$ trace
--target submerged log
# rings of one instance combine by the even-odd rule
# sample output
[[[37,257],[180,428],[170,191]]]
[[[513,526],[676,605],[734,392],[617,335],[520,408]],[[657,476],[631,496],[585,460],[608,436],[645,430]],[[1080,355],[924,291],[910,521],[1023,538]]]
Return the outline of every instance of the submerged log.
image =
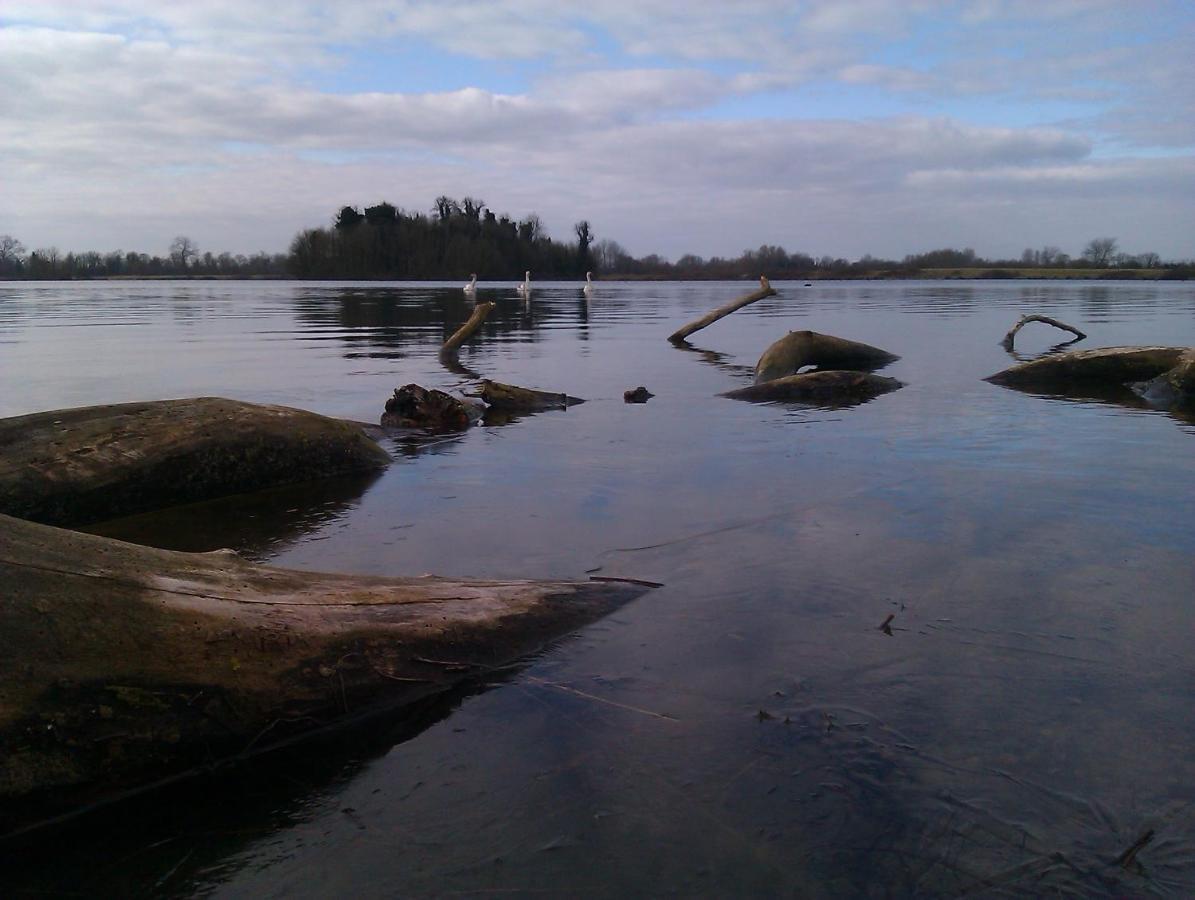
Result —
[[[385,411],[379,420],[382,426],[399,428],[403,427],[453,429],[466,428],[481,417],[481,410],[453,395],[434,389],[426,389],[417,384],[409,384],[395,389],[394,394],[385,402]]]
[[[1129,385],[1132,389],[1152,406],[1165,409],[1195,409],[1195,347],[1182,354],[1174,367],[1150,380]]]
[[[1027,324],[1031,322],[1041,322],[1071,333],[1075,335],[1075,341],[1084,339],[1088,336],[1078,329],[1049,317],[1033,314],[1035,315],[1022,315],[1010,331],[1006,334],[1001,343],[1005,349],[1011,351],[1013,348],[1016,334]]]
[[[1096,384],[1115,386],[1152,379],[1174,368],[1189,347],[1115,347],[1059,353],[1008,368],[985,379],[994,384],[1031,389],[1059,389],[1071,385]]]
[[[635,403],[640,404],[645,403],[654,396],[645,386],[639,386],[630,390],[624,391],[624,403]]]
[[[791,332],[771,345],[760,358],[756,366],[756,383],[758,384],[798,373],[803,367],[812,366],[825,370],[871,371],[882,367],[896,360],[898,356],[869,345],[811,331],[804,330]]]
[[[760,276],[760,288],[733,301],[682,327],[669,336],[669,341],[676,343],[684,341],[687,337],[726,316],[742,308],[759,300],[777,293],[770,285],[766,277]]]
[[[854,405],[903,387],[902,381],[865,372],[834,370],[819,370],[811,372],[791,375],[723,393],[724,397],[752,401],[769,401],[790,400],[830,406]]]
[[[0,512],[49,524],[73,525],[336,474],[377,470],[389,464],[390,456],[355,424],[281,406],[264,406],[217,398],[198,398],[87,407],[46,412],[0,420]]]
[[[530,412],[555,409],[564,409],[586,401],[561,393],[539,391],[485,379],[481,383],[479,392],[476,394],[493,409],[500,412]]]
[[[483,301],[476,304],[470,317],[444,344],[440,353],[450,355],[456,352],[463,343],[479,328],[496,304],[491,301]]]
[[[0,516],[0,760],[0,834],[25,823],[195,768],[246,755],[301,732],[346,721],[372,711],[393,709],[514,659],[646,592],[646,587],[624,583],[500,581],[365,577],[293,571],[251,564],[230,551],[196,554],[159,550]]]

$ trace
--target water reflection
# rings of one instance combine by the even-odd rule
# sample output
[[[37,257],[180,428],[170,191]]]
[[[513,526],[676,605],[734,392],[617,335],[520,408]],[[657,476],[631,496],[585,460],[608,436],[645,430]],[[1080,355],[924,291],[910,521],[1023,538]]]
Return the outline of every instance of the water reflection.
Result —
[[[106,521],[87,526],[82,530],[124,541],[172,550],[200,552],[229,548],[252,560],[264,561],[295,542],[311,536],[346,517],[380,475],[370,474],[342,476],[285,486]]]

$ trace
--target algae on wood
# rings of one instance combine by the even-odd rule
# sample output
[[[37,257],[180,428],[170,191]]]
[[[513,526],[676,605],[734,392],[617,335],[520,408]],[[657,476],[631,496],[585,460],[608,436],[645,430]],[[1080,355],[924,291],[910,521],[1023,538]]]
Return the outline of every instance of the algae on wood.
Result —
[[[791,375],[723,393],[723,397],[752,401],[798,401],[831,406],[850,406],[898,389],[904,385],[898,380],[865,372],[832,370],[820,370],[811,372]]]
[[[188,769],[251,752],[296,733],[345,720],[372,709],[400,707],[489,667],[508,663],[645,592],[645,587],[623,583],[504,581],[366,577],[293,571],[251,564],[229,551],[195,554],[153,549],[0,516],[0,751],[0,833],[20,826],[10,810],[41,797],[43,813],[112,795]]]
[[[153,509],[327,476],[382,469],[391,457],[355,424],[287,407],[257,405],[219,398],[197,398],[98,406],[50,411],[0,420],[0,513],[58,525],[82,524]]]
[[[486,402],[491,408],[500,412],[529,412],[553,409],[562,409],[585,402],[583,399],[570,396],[564,393],[548,392],[535,390],[485,379],[481,383],[479,391],[476,395]]]

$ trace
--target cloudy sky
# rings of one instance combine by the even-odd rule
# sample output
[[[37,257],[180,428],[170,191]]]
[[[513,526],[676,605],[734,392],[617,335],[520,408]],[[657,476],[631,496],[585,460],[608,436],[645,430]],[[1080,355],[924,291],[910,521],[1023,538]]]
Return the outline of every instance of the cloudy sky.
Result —
[[[204,251],[283,251],[300,228],[327,224],[338,207],[386,201],[424,211],[438,194],[479,196],[499,212],[540,214],[552,235],[566,238],[581,217],[635,253],[731,255],[766,242],[821,256],[896,256],[950,245],[996,257],[1051,243],[1076,256],[1091,237],[1114,236],[1126,252],[1153,251],[1168,259],[1195,257],[1195,4],[1188,0],[748,0],[360,0],[318,3],[301,0],[0,0],[0,228],[32,248],[165,251],[173,235],[189,234]]]

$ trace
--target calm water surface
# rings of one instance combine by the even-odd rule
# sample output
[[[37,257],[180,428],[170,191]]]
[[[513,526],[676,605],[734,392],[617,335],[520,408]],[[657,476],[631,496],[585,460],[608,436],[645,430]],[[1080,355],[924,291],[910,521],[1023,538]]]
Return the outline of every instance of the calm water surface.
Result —
[[[1014,361],[997,343],[1022,311],[1056,316],[1091,335],[1080,347],[1195,343],[1195,286],[1183,283],[844,283],[780,284],[780,293],[695,334],[688,350],[664,340],[674,328],[746,290],[741,284],[602,284],[589,302],[575,285],[544,284],[527,306],[505,285],[481,290],[500,305],[460,362],[477,375],[586,398],[584,405],[433,440],[390,439],[395,464],[378,478],[327,481],[105,524],[97,531],[186,550],[231,546],[258,560],[299,568],[381,574],[583,578],[589,569],[666,585],[490,682],[471,686],[401,722],[380,723],[84,822],[3,866],[9,893],[146,896],[814,896],[1195,895],[1195,424],[1162,412],[1021,394],[980,381]],[[376,422],[393,387],[410,382],[455,389],[471,379],[438,363],[436,349],[469,313],[458,285],[144,282],[95,284],[0,284],[0,414],[140,399],[218,395]],[[751,404],[715,396],[747,382],[760,351],[786,331],[803,327],[865,341],[902,355],[885,373],[908,386],[853,409]],[[1032,324],[1018,338],[1019,358],[1035,358],[1067,334]],[[643,383],[658,396],[645,405],[624,405],[621,392]],[[1127,870],[1115,860],[1150,829],[1154,834]]]

